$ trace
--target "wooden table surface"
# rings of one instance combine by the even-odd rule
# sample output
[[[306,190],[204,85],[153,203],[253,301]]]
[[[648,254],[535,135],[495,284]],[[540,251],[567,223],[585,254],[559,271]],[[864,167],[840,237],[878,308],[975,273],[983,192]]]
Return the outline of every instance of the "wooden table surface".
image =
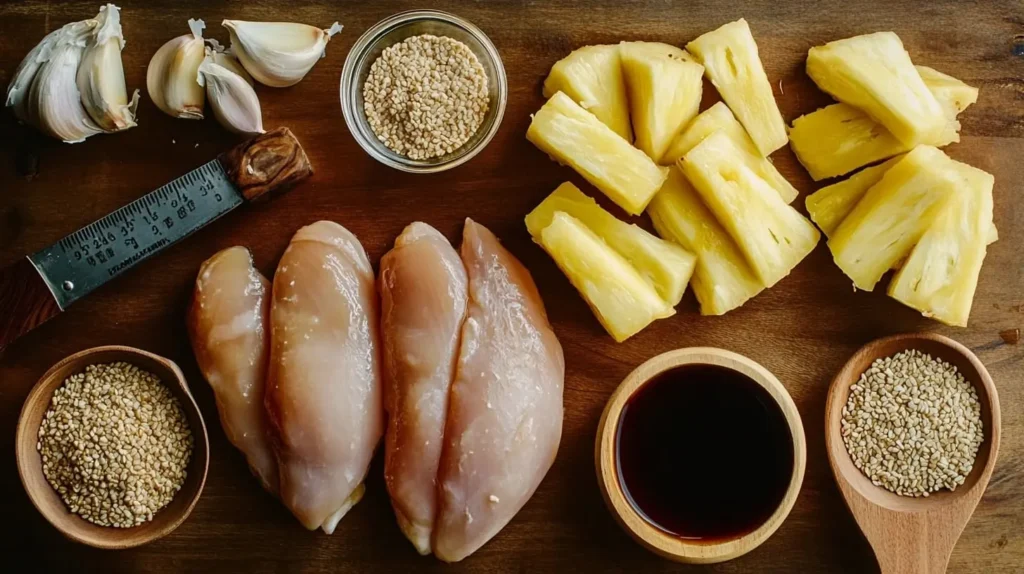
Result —
[[[718,346],[746,354],[773,371],[793,395],[803,418],[808,442],[807,476],[794,510],[776,534],[748,556],[707,569],[722,572],[871,572],[878,566],[834,485],[823,445],[823,411],[830,378],[859,346],[879,336],[908,331],[942,331],[974,349],[995,378],[1003,408],[1003,445],[992,483],[952,555],[951,572],[1021,572],[1024,561],[1024,346],[1003,341],[1024,325],[1024,16],[1020,2],[889,1],[880,6],[866,0],[807,3],[755,2],[539,2],[433,3],[479,24],[499,48],[508,74],[509,99],[503,125],[491,145],[470,163],[447,173],[431,176],[402,174],[370,160],[348,134],[337,102],[339,76],[348,49],[364,30],[389,14],[420,6],[407,2],[276,2],[124,1],[121,15],[127,39],[124,57],[128,88],[144,88],[146,62],[163,41],[187,32],[186,18],[201,17],[211,24],[208,36],[227,41],[220,19],[291,20],[326,26],[339,19],[346,28],[303,82],[290,89],[258,88],[267,127],[290,126],[304,144],[317,173],[307,183],[272,202],[240,209],[135,269],[8,348],[0,360],[0,489],[5,527],[0,549],[5,564],[102,571],[393,572],[417,569],[453,572],[698,570],[661,560],[641,548],[616,526],[601,500],[593,467],[593,437],[606,398],[631,369],[657,353],[685,346]],[[676,316],[656,323],[624,344],[614,344],[549,258],[529,240],[521,218],[559,183],[576,175],[550,161],[523,138],[531,115],[542,103],[540,85],[552,63],[580,45],[649,38],[678,45],[741,16],[749,21],[786,121],[828,103],[802,71],[809,46],[878,29],[898,32],[915,60],[981,87],[979,102],[962,115],[963,137],[948,153],[996,175],[995,216],[1001,239],[988,250],[968,329],[944,328],[878,293],[855,293],[822,244],[783,282],[725,317],[700,317],[692,294],[685,297]],[[277,501],[263,492],[220,429],[211,392],[199,375],[185,335],[184,311],[199,264],[217,250],[237,243],[251,247],[260,270],[270,275],[294,230],[322,217],[338,221],[358,235],[375,264],[405,225],[421,218],[457,241],[467,215],[490,227],[533,273],[567,357],[564,433],[557,461],[532,499],[511,523],[475,555],[452,567],[416,554],[395,524],[383,483],[379,455],[371,470],[366,497],[330,536],[304,530]],[[65,355],[99,344],[131,344],[177,360],[188,376],[209,427],[212,457],[206,490],[190,519],[171,536],[143,548],[120,552],[97,551],[65,541],[31,507],[14,470],[13,435],[21,403],[38,376]],[[137,129],[71,146],[27,135],[4,109],[0,127],[0,263],[6,266],[217,155],[236,140],[212,121],[175,120],[159,112],[144,94]],[[22,57],[48,32],[69,21],[94,16],[98,1],[55,3],[32,0],[0,5],[0,85],[6,85]],[[772,157],[782,172],[805,194],[816,188],[786,147]]]

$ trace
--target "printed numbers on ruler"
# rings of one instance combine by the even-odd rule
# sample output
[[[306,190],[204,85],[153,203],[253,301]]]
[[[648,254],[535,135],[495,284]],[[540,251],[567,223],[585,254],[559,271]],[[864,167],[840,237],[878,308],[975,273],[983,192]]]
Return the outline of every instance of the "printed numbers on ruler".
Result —
[[[104,269],[106,276],[112,276],[147,255],[187,234],[235,206],[240,200],[235,193],[228,193],[231,189],[226,177],[218,162],[212,162],[175,180],[62,240],[59,245],[70,264]]]

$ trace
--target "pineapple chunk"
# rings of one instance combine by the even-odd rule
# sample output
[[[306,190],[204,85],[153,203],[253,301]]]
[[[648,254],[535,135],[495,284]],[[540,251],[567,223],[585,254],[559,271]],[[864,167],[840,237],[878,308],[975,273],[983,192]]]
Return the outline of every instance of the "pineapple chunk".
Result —
[[[809,50],[806,66],[807,73],[820,88],[840,101],[863,111],[881,124],[902,143],[909,146],[934,141],[946,126],[946,117],[941,107],[918,73],[898,36],[891,32],[879,32],[831,42],[823,46],[814,47]]]
[[[717,130],[725,132],[744,153],[744,160],[747,166],[772,185],[786,203],[790,203],[798,196],[798,192],[781,174],[769,160],[761,155],[745,130],[725,103],[719,102],[697,116],[675,139],[663,158],[662,164],[673,164],[709,135]]]
[[[620,46],[621,61],[626,82],[636,146],[654,160],[659,161],[674,137],[697,114],[702,94],[704,67],[685,58],[686,51],[663,44],[639,42],[623,42]]]
[[[718,102],[696,116],[678,135],[673,141],[663,158],[663,164],[668,165],[673,165],[689,151],[707,137],[716,131],[722,130],[737,143],[740,148],[753,154],[760,156],[756,146],[727,105],[723,102]]]
[[[952,161],[942,151],[930,146],[918,146],[899,160],[886,172],[878,183],[870,188],[834,232],[828,242],[836,263],[853,281],[856,288],[871,291],[885,272],[906,256],[939,214],[958,186]]]
[[[886,171],[895,165],[902,157],[897,157],[879,165],[863,169],[847,179],[821,189],[806,198],[805,203],[809,216],[818,226],[826,236],[831,237],[835,230],[863,197],[867,191],[881,180]]]
[[[657,42],[634,41],[632,42],[620,42],[620,51],[627,46],[635,53],[642,53],[647,56],[654,57],[667,57],[671,59],[694,63],[698,63],[696,59],[684,49],[669,44]],[[621,54],[625,56],[624,50]]]
[[[970,86],[960,80],[929,67],[918,65],[915,68],[930,91],[935,97],[942,108],[947,118],[954,118],[968,107],[977,102],[979,92],[978,88]]]
[[[608,333],[618,342],[622,342],[638,332],[655,320],[671,316],[675,313],[673,307],[664,301],[655,290],[627,261],[580,221],[564,212],[555,212],[550,224],[541,231],[539,237],[540,244],[551,256],[584,298]]]
[[[740,250],[704,204],[695,190],[679,169],[673,168],[663,187],[651,202],[647,211],[650,216],[655,228],[662,237],[677,242],[685,248],[697,254],[697,261],[692,278],[691,285],[700,305],[702,315],[721,315],[740,306],[763,290],[765,286],[756,276],[744,259]]]
[[[631,215],[639,215],[667,177],[667,168],[659,167],[642,152],[634,147],[563,93],[558,92],[535,114],[526,135],[527,139],[558,162],[569,165]]]
[[[570,182],[564,182],[526,217],[526,225],[532,237],[537,241],[543,229],[550,224],[556,212],[564,212],[578,219],[633,265],[671,307],[677,305],[681,299],[692,274],[696,259],[694,255],[678,245],[655,236],[640,227],[620,220],[604,209]]]
[[[816,181],[848,173],[860,167],[909,151],[913,146],[905,145],[881,125],[859,110],[846,104],[834,104],[794,120],[790,136],[791,147],[799,160]],[[977,100],[977,90],[956,79],[923,66],[916,66],[927,87],[937,99],[946,117],[945,128],[935,137],[923,143],[940,147],[959,141],[960,123],[956,120],[957,115]]]
[[[830,237],[869,189],[881,180],[885,172],[897,163],[903,156],[890,159],[882,164],[864,169],[845,180],[821,189],[806,199],[806,207],[811,218],[826,236]],[[998,240],[998,233],[993,223],[986,228],[986,243],[991,244]],[[893,269],[899,269],[903,263],[902,257],[893,264]]]
[[[687,48],[704,65],[707,76],[743,125],[762,156],[766,156],[785,145],[788,140],[785,124],[773,95],[771,86],[758,55],[758,49],[747,23],[743,18],[700,36],[688,44]]]
[[[992,223],[993,202],[992,198],[993,176],[983,171],[959,162],[953,162],[957,173],[962,179],[961,187],[921,238],[904,265],[891,282],[888,293],[900,302],[948,325],[966,327],[986,249],[988,230],[993,228]]]
[[[731,235],[762,282],[769,288],[789,274],[792,269],[813,250],[821,236],[814,225],[781,199],[775,189],[744,163],[741,150],[725,133],[716,132],[705,139],[686,154],[680,164],[684,172],[721,224]]]
[[[595,45],[579,48],[554,64],[543,86],[543,96],[548,98],[561,91],[592,113],[601,121],[630,143],[633,139],[630,121],[626,88],[623,79],[618,45]]]

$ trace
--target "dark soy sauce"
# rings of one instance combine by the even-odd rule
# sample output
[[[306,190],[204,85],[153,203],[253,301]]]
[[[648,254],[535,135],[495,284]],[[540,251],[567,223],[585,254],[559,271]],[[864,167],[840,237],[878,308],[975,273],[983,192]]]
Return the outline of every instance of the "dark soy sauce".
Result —
[[[620,484],[636,510],[652,525],[679,538],[719,540],[739,537],[756,529],[776,511],[791,481],[794,454],[788,424],[780,408],[766,389],[742,374],[723,367],[708,365],[689,365],[666,371],[640,387],[628,401],[619,421],[616,445]]]

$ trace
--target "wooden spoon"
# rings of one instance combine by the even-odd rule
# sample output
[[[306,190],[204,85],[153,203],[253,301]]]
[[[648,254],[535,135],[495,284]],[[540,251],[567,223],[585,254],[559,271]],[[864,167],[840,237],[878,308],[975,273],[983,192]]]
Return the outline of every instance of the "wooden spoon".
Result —
[[[991,377],[982,363],[969,349],[953,340],[937,334],[905,334],[879,339],[861,348],[836,376],[829,391],[826,409],[826,445],[832,470],[848,507],[871,545],[883,573],[941,573],[945,571],[953,548],[977,505],[992,475],[1000,443],[1001,425],[998,395]],[[954,491],[943,490],[921,498],[899,496],[874,484],[854,465],[841,436],[842,411],[848,399],[850,387],[874,361],[911,348],[951,363],[975,387],[981,406],[984,437],[971,472],[964,483]]]

